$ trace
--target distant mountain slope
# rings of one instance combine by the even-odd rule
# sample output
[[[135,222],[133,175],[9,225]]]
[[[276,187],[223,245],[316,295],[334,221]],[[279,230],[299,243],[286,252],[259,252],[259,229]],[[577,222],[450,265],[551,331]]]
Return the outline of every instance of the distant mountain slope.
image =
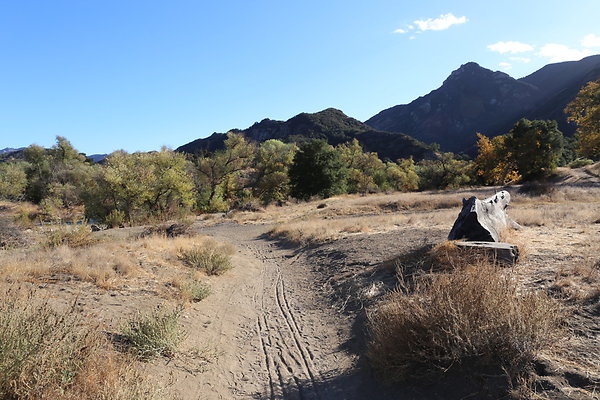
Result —
[[[586,82],[600,78],[600,54],[575,62],[566,62],[548,65],[528,76],[517,80],[502,72],[488,70],[472,62],[463,65],[452,73],[444,82],[441,87],[405,105],[398,105],[382,111],[365,122],[368,126],[387,131],[402,132],[427,143],[437,142],[446,150],[458,152],[462,151],[473,152],[477,131],[492,136],[506,133],[518,119],[524,117],[532,119],[556,119],[563,133],[572,134],[575,128],[566,122],[563,110]]]
[[[0,155],[4,154],[11,153],[21,150],[25,149],[23,148],[3,148],[5,149],[0,149]]]
[[[271,139],[278,139],[285,142],[295,142],[299,143],[314,139],[322,139],[333,145],[350,141],[355,138],[362,144],[365,151],[377,152],[381,158],[397,159],[412,156],[418,159],[422,158],[431,151],[422,143],[402,133],[393,133],[374,129],[355,119],[347,116],[340,110],[330,108],[316,113],[301,113],[286,121],[278,121],[265,119],[244,130],[234,129],[233,132],[244,134],[247,139],[257,142],[261,142]],[[188,153],[210,152],[223,147],[223,143],[227,135],[223,133],[215,133],[207,138],[195,140],[178,148],[177,151]]]
[[[0,162],[12,160],[21,159],[25,156],[23,156],[24,147],[20,148],[5,148],[0,150]]]

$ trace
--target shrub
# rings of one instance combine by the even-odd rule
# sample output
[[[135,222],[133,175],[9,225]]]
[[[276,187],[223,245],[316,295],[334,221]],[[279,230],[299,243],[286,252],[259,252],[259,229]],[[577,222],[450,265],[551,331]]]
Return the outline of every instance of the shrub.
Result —
[[[84,224],[80,224],[73,227],[61,226],[52,229],[46,232],[46,247],[53,248],[63,245],[66,245],[70,247],[81,247],[91,245],[97,241],[92,237],[90,229]]]
[[[121,226],[124,222],[126,217],[124,212],[116,209],[112,209],[104,219],[106,224],[111,228],[115,228]]]
[[[10,290],[1,294],[3,299],[0,303],[0,399],[11,399],[54,398],[72,384],[82,369],[93,347],[93,335],[91,330],[81,327],[80,318],[72,309],[62,312],[55,311],[45,302],[36,301],[33,292],[24,295],[16,290]]]
[[[584,158],[577,158],[568,164],[569,169],[570,168],[578,168],[583,167],[594,164],[594,161],[590,159]]]
[[[190,301],[198,302],[204,299],[210,295],[211,291],[210,287],[206,284],[195,280],[189,280],[184,283],[180,288],[181,293],[184,298]]]
[[[132,353],[142,360],[146,360],[161,355],[169,357],[173,355],[181,342],[184,338],[184,334],[179,327],[179,319],[183,308],[178,307],[172,311],[163,311],[159,306],[149,313],[139,313],[129,320],[125,327],[122,330],[122,334],[125,338],[128,346]]]
[[[372,364],[390,380],[403,380],[422,377],[445,372],[451,369],[485,366],[503,368],[508,371],[522,371],[539,350],[551,344],[557,336],[562,315],[557,302],[540,292],[519,292],[516,283],[498,268],[482,261],[478,265],[450,272],[426,275],[410,285],[400,285],[406,290],[393,292],[383,303],[369,315],[370,341],[368,355]]]
[[[221,275],[232,268],[231,260],[230,256],[211,248],[204,248],[196,246],[188,249],[180,249],[179,254],[179,258],[192,268],[203,270],[209,275]]]

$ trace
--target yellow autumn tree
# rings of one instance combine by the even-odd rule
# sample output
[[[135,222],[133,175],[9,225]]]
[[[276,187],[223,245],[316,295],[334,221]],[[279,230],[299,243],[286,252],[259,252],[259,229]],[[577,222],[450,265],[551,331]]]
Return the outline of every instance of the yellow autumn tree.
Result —
[[[580,90],[575,99],[566,107],[565,111],[568,115],[567,121],[577,123],[577,151],[582,156],[594,159],[600,159],[600,78],[599,80],[590,82]]]
[[[495,137],[491,139],[481,133],[477,133],[478,140],[477,144],[478,148],[478,154],[475,160],[475,170],[478,177],[485,184],[492,185],[513,183],[519,181],[521,177],[507,148],[505,142],[506,137],[503,135]]]

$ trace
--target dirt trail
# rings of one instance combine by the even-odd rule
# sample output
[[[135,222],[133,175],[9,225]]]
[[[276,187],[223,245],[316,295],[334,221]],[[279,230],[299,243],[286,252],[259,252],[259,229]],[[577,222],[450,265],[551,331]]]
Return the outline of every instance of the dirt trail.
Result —
[[[213,343],[219,353],[218,358],[199,376],[194,379],[188,373],[174,379],[187,381],[175,385],[185,398],[228,399],[236,398],[277,399],[343,399],[386,398],[366,371],[356,367],[357,357],[348,346],[353,322],[335,309],[314,283],[320,281],[312,277],[312,270],[303,257],[303,253],[280,248],[262,236],[266,230],[265,226],[249,225],[221,224],[213,227],[199,229],[201,233],[236,245],[239,250],[236,260],[236,268],[232,271],[226,284],[203,302],[193,320],[204,320],[204,328],[196,334],[194,340]]]

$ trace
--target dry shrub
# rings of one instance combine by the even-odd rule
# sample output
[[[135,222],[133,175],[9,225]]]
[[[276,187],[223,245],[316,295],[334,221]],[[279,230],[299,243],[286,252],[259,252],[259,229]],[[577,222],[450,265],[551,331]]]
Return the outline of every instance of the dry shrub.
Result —
[[[14,214],[14,220],[16,224],[24,228],[31,228],[35,225],[35,221],[39,218],[41,212],[39,206],[26,202],[17,202],[19,203],[14,203],[9,207]]]
[[[0,399],[115,399],[160,398],[158,388],[144,383],[141,374],[132,366],[130,361],[108,349],[109,344],[94,327],[85,324],[79,312],[72,306],[60,311],[55,310],[47,301],[39,301],[36,292],[23,290],[14,287],[1,291],[3,301],[0,305]]]
[[[47,302],[40,304],[36,302],[32,292],[24,294],[16,290],[10,290],[2,294],[3,301],[0,305],[0,398],[28,399],[50,397],[62,392],[74,379],[88,355],[88,350],[92,336],[91,330],[82,328],[76,313],[72,309],[65,312],[58,312],[52,309]]]
[[[59,399],[72,400],[150,400],[177,399],[163,387],[144,374],[137,367],[134,360],[129,356],[101,349],[86,360],[80,372],[75,378],[73,384]]]
[[[560,332],[559,326],[562,316],[558,303],[541,292],[519,292],[516,282],[490,263],[481,262],[474,266],[443,273],[430,274],[417,280],[408,291],[398,291],[391,293],[381,305],[369,314],[369,324],[370,338],[368,356],[374,367],[390,380],[407,380],[446,372],[452,369],[484,366],[502,368],[508,371],[522,371],[539,350],[551,345]]]
[[[476,265],[496,262],[493,252],[471,248],[463,248],[456,245],[454,241],[444,241],[433,246],[429,245],[418,248],[408,253],[396,257],[386,262],[395,269],[401,284],[406,284],[413,281],[417,277],[435,272],[446,271],[461,270]]]
[[[209,285],[198,280],[190,278],[183,280],[177,278],[170,281],[171,285],[179,289],[179,295],[184,301],[191,302],[198,302],[206,298],[211,294],[211,290]]]
[[[183,248],[179,250],[178,256],[184,263],[193,268],[205,271],[209,275],[221,275],[232,268],[231,257],[227,254],[221,252],[217,249],[213,248],[207,248],[199,246],[195,246],[190,248]]]
[[[71,247],[82,247],[89,246],[97,241],[92,237],[90,228],[86,225],[82,224],[71,226],[61,225],[50,229],[45,232],[45,247],[54,248],[63,245]]]
[[[166,311],[160,308],[156,308],[148,313],[138,313],[128,321],[122,330],[122,334],[126,341],[129,348],[134,355],[143,361],[160,355],[172,357],[185,335],[179,326],[179,319],[183,308],[179,307],[171,311]]]

